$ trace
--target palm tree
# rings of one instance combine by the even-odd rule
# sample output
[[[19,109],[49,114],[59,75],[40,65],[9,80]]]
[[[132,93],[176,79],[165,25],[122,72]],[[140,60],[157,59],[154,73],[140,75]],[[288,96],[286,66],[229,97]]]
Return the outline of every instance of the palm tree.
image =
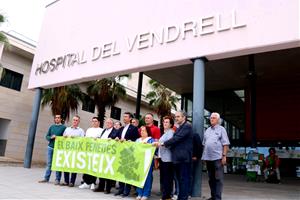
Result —
[[[70,116],[70,112],[77,112],[78,108],[80,102],[83,102],[84,97],[78,85],[74,84],[75,85],[63,86],[54,88],[46,89],[43,92],[41,104],[43,109],[47,104],[51,107],[52,115],[61,114],[63,118],[67,121],[69,120]]]
[[[176,111],[177,107],[176,104],[179,100],[179,98],[170,90],[156,81],[151,79],[150,81],[149,79],[149,83],[152,89],[146,96],[146,99],[150,100],[149,101],[149,105],[152,106],[157,113],[161,120],[160,127],[162,131],[162,121],[164,116],[171,115],[171,110],[173,107]]]
[[[7,47],[8,45],[8,40],[4,33],[0,32],[0,42],[3,42]],[[5,17],[3,16],[5,15],[0,14],[0,25],[6,21]]]
[[[125,87],[121,84],[120,85],[120,80],[125,77],[129,77],[129,75],[123,75],[121,76],[116,76],[109,78],[105,78],[98,80],[92,81],[88,83],[87,92],[94,100],[98,112],[98,116],[100,121],[100,126],[103,127],[106,110],[106,107],[108,107],[112,106],[118,101],[119,97],[126,97],[126,91]]]

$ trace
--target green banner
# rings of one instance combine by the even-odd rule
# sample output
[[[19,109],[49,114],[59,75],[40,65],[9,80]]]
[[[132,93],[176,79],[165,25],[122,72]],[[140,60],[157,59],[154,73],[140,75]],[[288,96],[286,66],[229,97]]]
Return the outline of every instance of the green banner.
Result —
[[[113,140],[109,140],[88,138],[72,138],[56,137],[52,163],[52,170],[57,171],[83,173],[99,177],[115,180],[133,185],[139,187],[143,187],[144,183],[153,160],[155,149],[151,144],[145,144],[134,142],[121,142]]]

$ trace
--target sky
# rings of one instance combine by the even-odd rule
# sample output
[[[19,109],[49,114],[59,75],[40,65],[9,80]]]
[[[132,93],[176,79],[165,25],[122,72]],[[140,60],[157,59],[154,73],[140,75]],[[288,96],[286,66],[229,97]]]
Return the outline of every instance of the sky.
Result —
[[[0,13],[5,16],[7,21],[0,26],[0,30],[2,30],[16,36],[20,36],[25,39],[30,41],[31,40],[35,41],[35,44],[38,40],[40,31],[44,15],[46,8],[44,7],[54,0],[0,0]]]

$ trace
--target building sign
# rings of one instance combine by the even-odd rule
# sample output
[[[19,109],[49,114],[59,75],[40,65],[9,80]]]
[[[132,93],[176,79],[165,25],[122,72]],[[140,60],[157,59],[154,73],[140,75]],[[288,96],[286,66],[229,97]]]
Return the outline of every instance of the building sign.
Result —
[[[114,0],[107,2],[92,0],[88,4],[82,0],[65,0],[56,2],[48,7],[44,21],[37,50],[32,67],[29,88],[42,87],[50,87],[77,82],[81,82],[114,75],[139,71],[144,71],[190,63],[190,59],[204,56],[210,59],[217,59],[270,50],[270,46],[275,50],[279,48],[285,48],[299,45],[299,20],[296,16],[299,10],[298,1],[262,1],[257,0],[246,3],[242,1],[234,0],[224,2],[216,1],[201,1],[195,0],[176,2],[170,0],[162,1],[154,0],[150,5],[148,1],[136,1],[126,2]]]
[[[181,40],[188,40],[190,36],[195,38],[200,37],[204,37],[208,35],[213,34],[216,32],[224,32],[246,27],[245,23],[237,24],[237,15],[235,10],[234,10],[225,17],[220,14],[213,16],[203,17],[190,21],[183,22],[181,25],[174,25],[166,26],[156,31],[150,31],[134,34],[132,37],[126,36],[123,41],[112,41],[101,44],[103,45],[93,47],[88,50],[82,50],[78,52],[74,52],[44,61],[36,66],[35,75],[41,75],[58,70],[62,70],[66,67],[72,67],[75,65],[81,65],[90,62],[100,61],[103,59],[108,59],[115,56],[119,56],[124,51],[130,52],[139,51],[150,48],[154,48],[160,45],[166,45]],[[225,21],[227,16],[231,21]]]

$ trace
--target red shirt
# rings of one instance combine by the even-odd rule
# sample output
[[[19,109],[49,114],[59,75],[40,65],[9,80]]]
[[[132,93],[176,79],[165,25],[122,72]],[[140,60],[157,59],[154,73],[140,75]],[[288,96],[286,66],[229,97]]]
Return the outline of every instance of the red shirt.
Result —
[[[158,127],[153,124],[151,126],[147,126],[150,127],[152,138],[159,140],[161,135],[160,130]]]

